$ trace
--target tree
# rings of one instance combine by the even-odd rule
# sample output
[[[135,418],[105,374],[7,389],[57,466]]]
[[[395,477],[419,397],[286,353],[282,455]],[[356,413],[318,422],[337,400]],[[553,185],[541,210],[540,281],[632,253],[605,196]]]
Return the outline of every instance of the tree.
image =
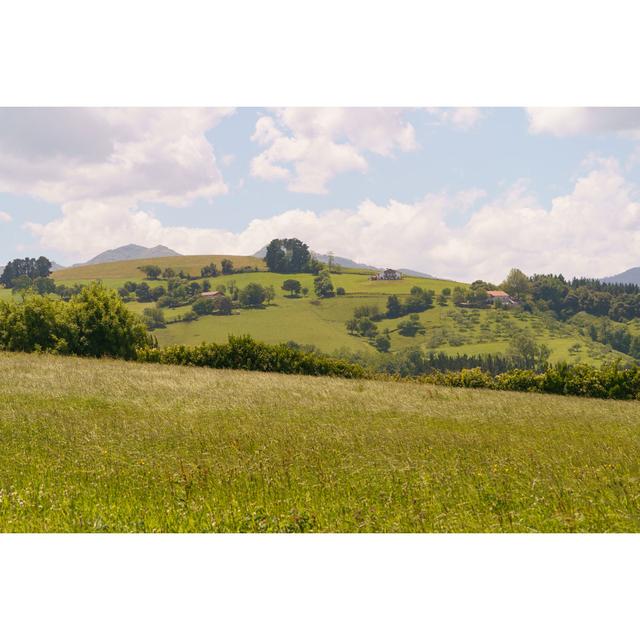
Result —
[[[49,276],[51,272],[51,262],[46,258],[41,255],[38,259],[28,258],[12,260],[6,265],[3,272],[0,276],[0,284],[12,289],[14,280],[21,276],[25,276],[32,280],[39,278],[45,278]]]
[[[261,306],[265,301],[267,294],[265,287],[257,283],[250,283],[239,292],[239,300],[241,305],[245,307],[254,307]]]
[[[410,337],[414,337],[418,333],[425,334],[425,328],[423,324],[419,321],[419,316],[416,314],[411,314],[408,320],[401,321],[398,325],[398,331],[401,335]]]
[[[344,296],[346,293],[344,287],[337,287],[336,290],[336,295],[340,296]]]
[[[215,312],[221,315],[231,315],[233,307],[231,299],[227,295],[218,296],[213,299]]]
[[[285,291],[290,292],[290,297],[299,296],[301,289],[301,285],[300,281],[293,279],[288,279],[283,282],[281,288]]]
[[[157,328],[162,328],[166,327],[164,312],[162,309],[150,307],[151,308],[145,308],[143,312],[143,317],[148,330],[153,330]]]
[[[136,285],[136,298],[138,302],[149,302],[153,301],[153,296],[152,298],[151,290],[148,284],[143,282]]]
[[[56,287],[55,283],[53,279],[49,277],[38,277],[33,282],[33,288],[39,295],[43,295],[55,293]]]
[[[137,349],[146,346],[149,342],[145,327],[141,319],[128,310],[115,291],[109,290],[99,283],[92,283],[84,288],[65,305],[67,321],[72,325],[70,344],[70,352],[83,356],[98,357],[107,356],[131,359],[135,357]]]
[[[374,341],[374,345],[377,350],[381,352],[388,352],[390,348],[391,344],[389,337],[386,335],[378,335]]]
[[[309,291],[308,287],[302,287],[301,292],[304,297],[305,297],[308,295]]]
[[[162,272],[162,270],[159,266],[155,265],[144,265],[137,268],[142,271],[146,275],[148,279],[154,280],[158,279]]]
[[[274,300],[276,294],[273,285],[269,285],[264,288],[265,290],[265,301],[268,305],[269,304]]]
[[[25,275],[21,275],[16,277],[12,279],[12,295],[19,295],[24,298],[25,294],[30,291],[33,285],[33,280],[29,276]]]
[[[192,309],[198,316],[209,315],[214,314],[215,308],[214,299],[210,298],[200,298],[192,304]]]
[[[405,313],[420,312],[432,307],[435,294],[433,290],[425,290],[417,286],[413,286],[408,297],[403,306],[403,310]]]
[[[221,262],[221,267],[223,276],[224,275],[229,275],[233,273],[234,271],[233,263],[230,259],[224,258]]]
[[[402,315],[402,305],[400,301],[398,296],[394,294],[388,297],[387,302],[387,318],[394,318],[398,317]]]
[[[523,333],[518,333],[511,339],[508,349],[508,354],[520,361],[525,368],[534,369],[538,369],[543,368],[546,364],[551,351],[545,344],[537,344],[533,338]]]
[[[168,268],[165,268],[162,274],[162,277],[167,280],[169,280],[173,278],[175,278],[176,274],[174,269],[170,267],[166,267]]]
[[[452,298],[454,305],[459,306],[467,302],[468,295],[466,290],[460,286],[456,286],[453,291]]]
[[[311,255],[308,246],[296,238],[289,238],[285,239],[273,239],[267,247],[266,254],[264,259],[266,264],[270,271],[278,273],[293,273],[308,272],[313,270]]]
[[[334,294],[334,288],[328,271],[324,270],[314,279],[314,290],[317,297],[322,298],[332,297]]]
[[[216,277],[218,274],[218,266],[213,262],[206,266],[201,268],[201,277],[205,278],[206,277]]]
[[[528,277],[523,272],[516,268],[512,268],[507,277],[501,286],[509,295],[519,300],[523,300],[531,291],[531,283]]]

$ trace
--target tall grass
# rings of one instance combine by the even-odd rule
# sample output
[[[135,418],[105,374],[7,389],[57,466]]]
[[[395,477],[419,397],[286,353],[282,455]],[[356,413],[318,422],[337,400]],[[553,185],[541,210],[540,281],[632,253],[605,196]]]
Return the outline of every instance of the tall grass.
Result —
[[[0,353],[0,375],[4,383],[0,392],[0,531],[408,531],[556,531],[640,531],[640,403],[440,387],[409,383],[306,377],[50,356]]]

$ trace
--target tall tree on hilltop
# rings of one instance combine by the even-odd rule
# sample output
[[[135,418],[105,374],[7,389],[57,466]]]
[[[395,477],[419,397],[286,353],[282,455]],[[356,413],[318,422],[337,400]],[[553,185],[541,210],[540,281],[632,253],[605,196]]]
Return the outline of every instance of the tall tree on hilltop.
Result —
[[[266,254],[264,259],[270,271],[280,273],[297,273],[310,271],[312,267],[311,255],[308,246],[297,238],[287,238],[285,239],[273,239],[267,247]]]
[[[37,278],[45,278],[49,276],[51,272],[51,262],[46,257],[42,256],[37,259],[30,258],[16,259],[9,262],[6,266],[0,278],[0,283],[8,288],[12,288],[14,280],[21,276],[25,276],[33,280]]]

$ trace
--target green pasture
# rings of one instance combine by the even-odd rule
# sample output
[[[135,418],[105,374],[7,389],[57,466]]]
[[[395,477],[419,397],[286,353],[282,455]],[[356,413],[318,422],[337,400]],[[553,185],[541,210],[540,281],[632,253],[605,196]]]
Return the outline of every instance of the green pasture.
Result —
[[[404,382],[360,381],[165,366],[36,355],[0,353],[0,376],[11,383],[0,388],[0,532],[640,532],[640,403],[439,387]]]

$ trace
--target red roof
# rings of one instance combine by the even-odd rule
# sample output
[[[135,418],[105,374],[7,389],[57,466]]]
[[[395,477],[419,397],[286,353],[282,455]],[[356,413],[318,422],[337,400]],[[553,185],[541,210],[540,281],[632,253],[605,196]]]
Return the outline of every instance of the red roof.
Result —
[[[491,297],[509,297],[509,294],[503,291],[499,290],[491,290],[486,293]]]

